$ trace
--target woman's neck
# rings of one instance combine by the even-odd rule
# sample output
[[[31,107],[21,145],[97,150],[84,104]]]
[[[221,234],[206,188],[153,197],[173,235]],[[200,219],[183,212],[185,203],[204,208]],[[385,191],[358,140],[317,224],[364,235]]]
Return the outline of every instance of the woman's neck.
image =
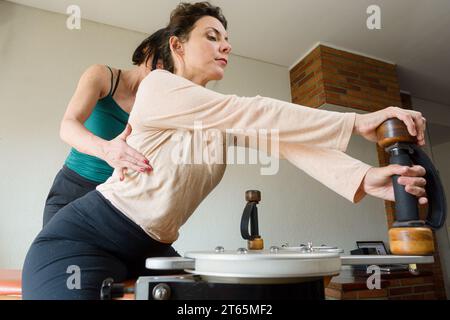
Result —
[[[125,87],[128,93],[129,92],[134,96],[135,96],[139,86],[141,82],[145,77],[148,73],[145,69],[145,67],[141,65],[142,66],[137,66],[132,69],[123,71],[121,76]]]
[[[206,79],[203,75],[199,74],[197,74],[194,72],[189,72],[188,70],[181,68],[179,70],[175,70],[174,74],[185,78],[201,86],[205,87],[209,81],[209,79]]]

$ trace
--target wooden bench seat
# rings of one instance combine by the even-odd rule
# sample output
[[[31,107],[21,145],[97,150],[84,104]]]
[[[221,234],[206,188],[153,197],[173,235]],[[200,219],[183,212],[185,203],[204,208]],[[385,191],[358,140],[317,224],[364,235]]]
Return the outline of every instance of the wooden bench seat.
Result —
[[[21,270],[0,269],[0,300],[21,300],[22,296],[21,289]],[[134,300],[134,294],[127,294],[122,298],[117,300]],[[136,281],[137,280],[129,280],[125,282],[126,287],[133,287]]]

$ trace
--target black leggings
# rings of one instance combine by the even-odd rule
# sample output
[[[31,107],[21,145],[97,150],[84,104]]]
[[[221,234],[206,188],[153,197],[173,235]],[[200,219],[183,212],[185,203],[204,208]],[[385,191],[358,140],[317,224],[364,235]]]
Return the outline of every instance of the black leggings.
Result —
[[[119,211],[95,189],[61,209],[41,231],[32,244],[28,252],[24,263],[22,277],[22,299],[90,299],[99,299],[101,285],[104,279],[111,277],[117,282],[142,276],[172,274],[176,272],[168,272],[152,271],[145,268],[145,258],[159,256],[161,257],[179,256],[171,245],[158,242],[150,237],[136,224]]]
[[[43,228],[48,223],[59,210],[71,202],[83,196],[96,188],[99,183],[86,179],[64,165],[62,169],[59,171],[54,180],[45,203],[43,218]]]

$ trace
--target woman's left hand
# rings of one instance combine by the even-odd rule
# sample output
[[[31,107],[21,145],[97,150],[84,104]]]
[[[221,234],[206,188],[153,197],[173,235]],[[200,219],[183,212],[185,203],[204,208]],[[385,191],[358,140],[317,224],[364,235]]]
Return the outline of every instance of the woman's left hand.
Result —
[[[409,133],[417,138],[418,145],[422,146],[425,145],[425,133],[426,120],[420,112],[400,108],[392,106],[376,112],[364,114],[357,114],[354,128],[354,132],[362,136],[366,139],[373,142],[377,142],[376,129],[386,120],[392,118],[397,118],[401,120],[406,124]]]
[[[423,177],[426,172],[422,166],[416,165],[411,167],[396,165],[391,165],[384,167],[374,167],[369,169],[362,183],[362,187],[365,193],[375,197],[390,201],[395,201],[393,186],[391,177],[394,175],[399,175],[398,183],[405,186],[405,191],[417,197],[419,204],[425,204],[428,202],[425,189],[426,181]]]

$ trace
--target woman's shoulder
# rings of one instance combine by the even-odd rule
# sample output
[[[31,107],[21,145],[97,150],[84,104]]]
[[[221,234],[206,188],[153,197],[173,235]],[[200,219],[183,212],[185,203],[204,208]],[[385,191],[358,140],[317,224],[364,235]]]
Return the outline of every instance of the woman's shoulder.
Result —
[[[166,70],[162,69],[157,69],[148,73],[148,75],[142,80],[145,81],[154,81],[155,79],[164,78],[170,78],[175,75],[174,74]]]
[[[116,69],[112,67],[106,65],[100,64],[93,64],[86,68],[86,69],[83,74],[88,74],[96,77],[105,79],[111,77],[111,73],[111,69],[113,73]]]
[[[96,87],[101,88],[102,95],[108,93],[111,81],[111,72],[115,72],[115,68],[111,68],[112,71],[110,71],[109,67],[105,65],[101,64],[94,64],[86,68],[81,77],[81,79],[88,82],[96,85]]]
[[[190,81],[169,71],[162,69],[159,69],[152,71],[145,77],[143,81],[149,82],[153,82],[155,84],[165,85],[165,86],[178,83],[191,83]]]

